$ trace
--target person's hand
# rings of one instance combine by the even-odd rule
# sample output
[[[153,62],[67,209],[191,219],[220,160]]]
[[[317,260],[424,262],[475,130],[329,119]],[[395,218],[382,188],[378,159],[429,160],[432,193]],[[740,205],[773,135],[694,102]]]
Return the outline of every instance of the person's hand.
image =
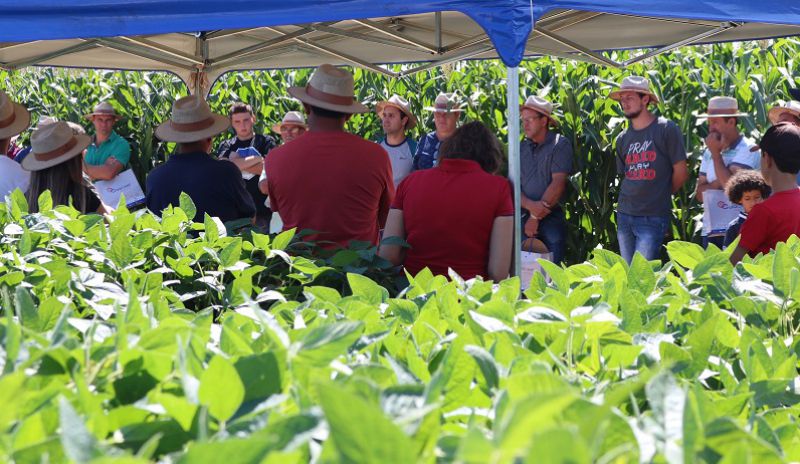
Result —
[[[721,152],[726,146],[726,142],[721,134],[717,132],[711,132],[705,139],[706,145],[713,157],[717,157],[721,156]]]
[[[539,220],[531,216],[526,222],[524,226],[524,234],[528,237],[535,237],[538,232]]]
[[[541,201],[535,201],[531,203],[529,211],[530,211],[532,217],[534,216],[540,218],[547,216],[550,212],[544,205]]]

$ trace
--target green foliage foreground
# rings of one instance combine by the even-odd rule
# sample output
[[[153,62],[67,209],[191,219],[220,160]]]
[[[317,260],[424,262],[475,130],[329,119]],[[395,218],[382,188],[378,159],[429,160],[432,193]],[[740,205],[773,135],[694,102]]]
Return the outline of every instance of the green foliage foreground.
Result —
[[[291,232],[272,237],[255,234],[232,236],[213,218],[193,225],[194,207],[187,198],[161,218],[120,209],[106,222],[97,215],[80,216],[69,207],[52,207],[46,195],[40,199],[42,214],[28,214],[24,199],[16,193],[0,209],[0,462],[220,463],[374,462],[779,462],[800,460],[797,318],[793,315],[800,297],[800,242],[795,238],[772,254],[731,267],[726,253],[684,242],[671,242],[667,264],[636,258],[630,267],[610,251],[595,249],[592,260],[566,268],[548,267],[552,284],[537,276],[522,297],[517,277],[498,284],[419,274],[397,298],[360,273],[381,270],[365,250],[346,250],[325,261],[291,254],[299,242]]]

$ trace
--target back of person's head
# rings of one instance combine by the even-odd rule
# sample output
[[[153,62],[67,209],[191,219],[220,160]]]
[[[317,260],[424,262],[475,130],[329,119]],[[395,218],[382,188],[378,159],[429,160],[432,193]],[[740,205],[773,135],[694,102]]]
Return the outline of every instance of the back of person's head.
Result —
[[[485,172],[494,173],[498,170],[503,156],[503,152],[499,140],[482,122],[473,121],[460,127],[446,140],[442,144],[439,151],[439,159],[462,159],[476,161]]]
[[[30,212],[38,212],[38,198],[44,191],[49,190],[53,201],[53,205],[68,205],[71,199],[75,209],[86,213],[86,190],[83,185],[82,176],[82,157],[76,156],[67,161],[45,169],[31,172],[30,185],[26,195]]]
[[[778,170],[783,173],[797,174],[800,170],[800,127],[790,123],[782,122],[772,126],[767,130],[759,144],[762,154],[765,153],[773,160]]]
[[[242,113],[247,113],[251,115],[255,115],[251,106],[251,105],[241,102],[236,102],[231,105],[229,112],[229,117],[231,117],[235,114]]]
[[[737,204],[741,204],[742,198],[745,193],[756,191],[760,192],[762,199],[766,199],[771,193],[771,189],[760,172],[748,169],[741,169],[735,173],[729,180],[725,188],[726,194],[731,202]]]
[[[323,108],[311,105],[307,105],[309,113],[319,117],[330,119],[340,119],[345,118],[349,116],[349,114],[344,113]]]

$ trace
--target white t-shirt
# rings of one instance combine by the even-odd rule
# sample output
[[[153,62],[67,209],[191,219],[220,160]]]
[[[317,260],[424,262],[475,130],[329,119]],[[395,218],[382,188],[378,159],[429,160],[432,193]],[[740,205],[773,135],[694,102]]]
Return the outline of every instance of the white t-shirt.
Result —
[[[17,188],[19,188],[23,193],[27,191],[30,183],[30,172],[24,170],[20,164],[3,154],[0,154],[0,201]]]
[[[704,209],[702,235],[709,236],[724,235],[728,224],[742,211],[741,206],[731,203],[724,194],[724,190],[707,190],[704,194]],[[745,168],[758,170],[760,166],[760,151],[750,152],[750,148],[756,144],[750,139],[741,137],[737,145],[722,152],[723,161],[726,167],[735,164]],[[699,173],[706,176],[707,182],[712,183],[717,179],[713,160],[710,152],[707,148],[703,154]]]
[[[411,172],[413,165],[413,157],[414,153],[412,153],[407,138],[402,144],[395,146],[391,145],[384,139],[379,144],[387,151],[392,165],[393,179],[395,187]]]

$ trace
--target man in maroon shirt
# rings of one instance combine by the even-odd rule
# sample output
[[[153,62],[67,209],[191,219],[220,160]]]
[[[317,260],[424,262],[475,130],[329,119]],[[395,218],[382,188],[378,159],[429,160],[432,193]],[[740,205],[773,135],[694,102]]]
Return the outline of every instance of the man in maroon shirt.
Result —
[[[301,137],[272,151],[264,163],[273,212],[278,211],[284,223],[284,229],[311,229],[317,233],[307,236],[307,240],[322,242],[324,246],[347,245],[351,240],[366,241],[377,245],[379,229],[384,225],[394,193],[391,165],[386,151],[377,144],[344,131],[345,124],[352,114],[368,112],[368,108],[355,101],[353,77],[345,71],[324,63],[315,71],[305,87],[293,87],[288,90],[291,95],[301,101],[308,116],[308,132]]]
[[[800,127],[786,122],[782,122],[770,127],[755,150],[761,149],[761,171],[766,181],[772,188],[772,194],[766,201],[754,206],[741,228],[741,238],[739,244],[730,257],[731,263],[736,264],[747,254],[754,256],[760,253],[766,253],[775,248],[777,243],[785,241],[792,235],[800,235],[800,191],[796,182],[797,175],[800,170]]]

